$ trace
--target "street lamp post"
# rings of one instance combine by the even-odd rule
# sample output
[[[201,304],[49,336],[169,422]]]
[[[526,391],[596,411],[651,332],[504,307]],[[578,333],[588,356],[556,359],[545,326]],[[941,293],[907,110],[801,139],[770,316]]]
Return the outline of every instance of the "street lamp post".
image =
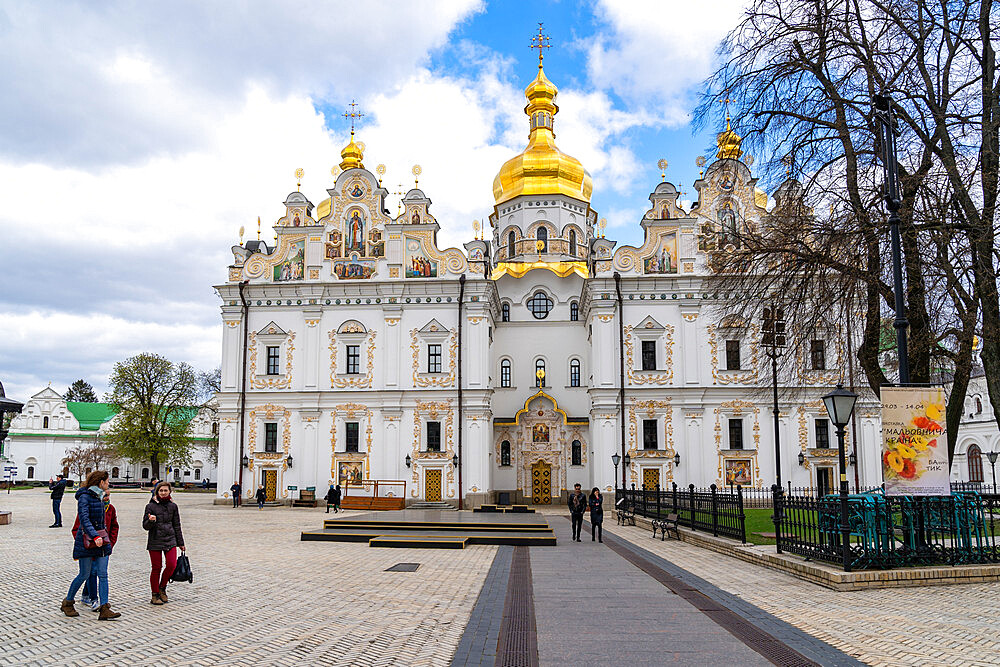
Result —
[[[885,178],[885,197],[889,215],[890,235],[895,314],[894,327],[897,333],[897,352],[899,368],[899,381],[902,386],[910,382],[907,349],[907,333],[908,323],[905,312],[901,264],[901,248],[898,211],[901,205],[899,190],[896,152],[895,123],[893,118],[892,101],[887,95],[875,95],[873,99],[875,110],[874,114],[879,133]]]
[[[621,460],[620,454],[615,453],[611,457],[615,472],[614,471],[615,487],[615,500],[616,506],[619,500],[618,493],[618,481],[617,474],[618,466]]]
[[[995,451],[987,452],[987,457],[991,464],[992,478],[993,480],[994,494],[997,494],[997,483],[995,469],[995,464],[998,459],[998,455],[1000,455],[1000,452]]]
[[[782,498],[783,490],[781,479],[781,470],[778,389],[777,360],[786,344],[785,325],[783,310],[772,305],[769,309],[764,307],[762,333],[762,342],[771,360],[772,371],[774,448],[775,466],[775,477],[776,481],[772,488],[773,500],[773,511],[772,518],[775,528],[776,550],[781,553],[781,525],[783,510]],[[733,481],[730,477],[731,494]]]
[[[837,430],[840,473],[840,500],[843,568],[845,572],[850,572],[850,529],[848,519],[848,486],[846,470],[845,443],[845,434],[846,426],[850,420],[858,395],[844,388],[839,383],[836,389],[824,396],[823,400],[830,418]]]

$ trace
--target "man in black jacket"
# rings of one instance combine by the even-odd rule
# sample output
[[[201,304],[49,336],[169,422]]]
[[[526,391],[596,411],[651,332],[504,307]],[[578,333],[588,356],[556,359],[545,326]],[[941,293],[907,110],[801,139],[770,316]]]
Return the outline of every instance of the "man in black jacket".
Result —
[[[574,492],[569,496],[568,505],[571,514],[571,518],[573,535],[572,539],[576,541],[580,541],[580,534],[582,526],[584,514],[587,507],[587,498],[582,492],[580,483],[574,484]]]
[[[55,481],[50,477],[48,487],[51,491],[50,497],[51,497],[54,516],[54,523],[48,527],[53,528],[62,527],[62,521],[60,505],[68,482],[63,474],[58,474]]]

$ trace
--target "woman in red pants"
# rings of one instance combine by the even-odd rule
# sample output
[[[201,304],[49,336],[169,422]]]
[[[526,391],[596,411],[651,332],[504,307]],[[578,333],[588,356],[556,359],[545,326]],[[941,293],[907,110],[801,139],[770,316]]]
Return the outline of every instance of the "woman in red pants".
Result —
[[[185,551],[178,508],[171,498],[171,488],[169,482],[161,481],[155,486],[153,498],[146,506],[142,523],[143,528],[148,532],[147,547],[151,562],[150,584],[152,591],[151,604],[160,605],[167,603],[166,586],[176,566],[177,558],[176,548]]]

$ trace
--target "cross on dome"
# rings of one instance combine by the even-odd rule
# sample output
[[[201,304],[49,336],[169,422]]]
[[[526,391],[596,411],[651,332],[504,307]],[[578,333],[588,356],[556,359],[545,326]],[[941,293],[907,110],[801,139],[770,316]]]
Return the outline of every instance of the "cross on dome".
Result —
[[[530,48],[538,49],[539,69],[542,69],[542,66],[544,49],[551,48],[551,44],[549,44],[550,38],[543,34],[543,23],[539,22],[538,34],[532,37]]]
[[[351,122],[351,133],[353,137],[355,130],[355,119],[359,119],[365,116],[363,113],[356,110],[357,105],[353,99],[349,106],[351,107],[350,112],[346,112],[342,115],[346,118],[349,118]]]

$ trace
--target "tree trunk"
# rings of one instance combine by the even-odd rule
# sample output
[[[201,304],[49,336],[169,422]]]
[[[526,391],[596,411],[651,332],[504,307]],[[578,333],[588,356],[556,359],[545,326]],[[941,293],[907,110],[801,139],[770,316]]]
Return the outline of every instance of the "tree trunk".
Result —
[[[151,479],[159,479],[159,456],[157,451],[153,451],[151,455],[150,461],[151,467]]]

